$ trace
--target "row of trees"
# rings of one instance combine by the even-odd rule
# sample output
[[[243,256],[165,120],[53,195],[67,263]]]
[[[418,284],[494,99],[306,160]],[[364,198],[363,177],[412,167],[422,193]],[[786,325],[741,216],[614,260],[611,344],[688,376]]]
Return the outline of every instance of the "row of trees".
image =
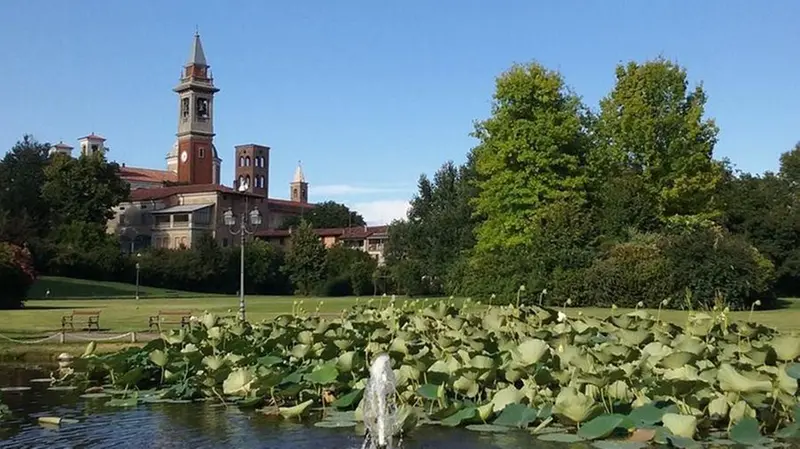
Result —
[[[701,86],[689,87],[686,70],[670,61],[658,59],[617,66],[615,87],[594,110],[584,105],[559,74],[537,63],[514,66],[497,78],[491,117],[476,123],[473,135],[478,141],[461,167],[447,161],[431,179],[423,175],[406,219],[391,224],[387,266],[404,291],[414,295],[442,294],[513,299],[520,293],[529,300],[586,305],[659,305],[663,300],[676,307],[710,307],[723,303],[736,308],[747,307],[758,298],[763,304],[779,295],[799,295],[800,261],[798,250],[800,223],[795,217],[800,196],[800,148],[782,155],[780,172],[758,175],[736,172],[728,161],[713,158],[719,128],[705,114],[706,94]]]
[[[193,249],[179,250],[155,249],[142,251],[138,257],[121,252],[119,238],[106,232],[106,223],[113,215],[112,208],[129,197],[129,185],[119,177],[119,166],[100,153],[73,158],[62,154],[49,155],[50,144],[37,142],[32,136],[25,136],[0,161],[0,283],[0,307],[19,307],[37,273],[89,279],[131,282],[135,276],[135,264],[140,262],[142,284],[183,290],[233,293],[239,290],[239,249],[219,247],[210,236],[205,236]],[[334,201],[320,204],[303,219],[284,224],[295,228],[289,250],[285,252],[262,241],[253,241],[246,246],[247,294],[290,294],[296,291],[305,294],[341,295],[374,293],[375,287],[376,262],[363,252],[340,247],[327,250],[311,229],[364,225],[363,216]]]

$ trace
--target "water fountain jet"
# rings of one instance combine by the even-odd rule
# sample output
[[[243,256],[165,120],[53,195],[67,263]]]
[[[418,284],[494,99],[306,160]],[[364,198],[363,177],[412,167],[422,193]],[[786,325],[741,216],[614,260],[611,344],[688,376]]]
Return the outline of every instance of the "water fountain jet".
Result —
[[[391,449],[395,448],[393,439],[399,428],[397,420],[397,409],[395,401],[396,381],[389,356],[385,354],[379,354],[370,366],[370,376],[367,383],[363,400],[363,418],[367,433],[362,449]]]

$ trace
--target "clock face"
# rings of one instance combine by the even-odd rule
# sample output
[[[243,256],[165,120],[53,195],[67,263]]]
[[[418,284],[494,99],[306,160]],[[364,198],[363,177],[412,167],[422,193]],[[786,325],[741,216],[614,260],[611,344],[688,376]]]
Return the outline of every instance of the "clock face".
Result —
[[[186,162],[188,158],[188,154],[187,151],[184,150],[181,154],[180,158],[181,160],[181,162]]]

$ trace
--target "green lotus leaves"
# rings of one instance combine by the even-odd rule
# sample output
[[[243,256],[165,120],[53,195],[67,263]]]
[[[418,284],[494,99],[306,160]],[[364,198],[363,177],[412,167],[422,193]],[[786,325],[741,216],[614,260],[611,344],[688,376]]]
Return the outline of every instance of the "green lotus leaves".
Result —
[[[565,418],[574,423],[582,423],[592,418],[598,414],[601,409],[594,399],[578,391],[573,387],[565,387],[559,393],[555,399],[555,403],[552,409],[553,414]]]
[[[550,352],[550,347],[546,342],[538,339],[525,339],[511,351],[512,359],[521,367],[527,367],[535,364],[549,356]]]
[[[784,335],[776,337],[772,340],[771,345],[775,352],[778,359],[785,362],[789,361],[793,361],[799,357],[800,357],[800,337],[791,335]]]
[[[492,398],[491,402],[493,407],[493,412],[501,412],[507,405],[518,403],[525,397],[522,392],[512,385],[496,392]]]
[[[662,416],[662,421],[665,427],[674,435],[689,439],[693,439],[696,432],[698,422],[696,417],[691,415],[685,415],[673,413],[667,413]]]
[[[254,379],[253,373],[250,369],[242,368],[238,368],[230,373],[223,383],[223,394],[230,395],[245,396],[250,391],[250,387]]]
[[[76,383],[97,379],[122,391],[153,391],[130,403],[199,400],[248,408],[270,404],[263,412],[292,419],[318,419],[321,427],[352,427],[363,418],[363,398],[369,375],[368,362],[383,352],[389,355],[397,386],[398,427],[408,430],[418,425],[464,426],[481,432],[507,432],[516,428],[598,447],[639,447],[648,442],[676,447],[699,447],[694,438],[726,438],[739,444],[764,441],[761,434],[779,431],[782,438],[800,437],[800,419],[794,414],[798,401],[800,369],[799,339],[756,324],[727,323],[717,312],[693,314],[685,327],[661,322],[642,309],[600,320],[572,313],[563,320],[557,310],[536,306],[471,306],[458,311],[448,300],[438,300],[425,307],[415,300],[388,305],[378,300],[332,318],[305,313],[285,314],[256,325],[205,314],[192,327],[163,334],[160,340],[113,354],[93,354],[82,360],[86,373],[72,373]]]
[[[768,392],[772,390],[772,383],[765,380],[754,380],[744,376],[738,372],[728,363],[725,363],[720,366],[717,376],[721,390],[728,392],[746,393],[753,392]]]

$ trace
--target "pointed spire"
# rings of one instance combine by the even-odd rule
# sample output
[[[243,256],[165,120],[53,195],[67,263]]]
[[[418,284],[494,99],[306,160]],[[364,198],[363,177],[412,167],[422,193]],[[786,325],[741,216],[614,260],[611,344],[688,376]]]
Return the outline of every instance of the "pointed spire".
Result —
[[[306,183],[302,167],[301,161],[298,161],[298,165],[296,169],[294,174],[293,183]]]
[[[199,31],[195,32],[193,44],[189,59],[186,65],[194,65],[207,66],[207,64],[202,45],[200,38]]]

